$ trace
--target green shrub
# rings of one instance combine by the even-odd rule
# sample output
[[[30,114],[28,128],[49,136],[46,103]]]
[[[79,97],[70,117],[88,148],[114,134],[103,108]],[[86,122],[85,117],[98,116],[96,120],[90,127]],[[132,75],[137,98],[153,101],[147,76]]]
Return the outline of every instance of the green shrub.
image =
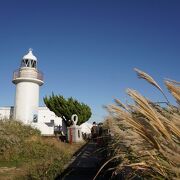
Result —
[[[39,130],[31,128],[31,126],[25,125],[20,122],[12,120],[2,120],[0,123],[0,167],[4,166],[9,167],[9,171],[5,173],[0,173],[0,180],[9,173],[9,180],[12,176],[12,179],[54,179],[57,175],[63,171],[64,166],[70,159],[73,154],[81,145],[72,145],[63,143],[52,137],[50,138],[45,138],[41,137]],[[16,167],[12,173],[12,167]]]

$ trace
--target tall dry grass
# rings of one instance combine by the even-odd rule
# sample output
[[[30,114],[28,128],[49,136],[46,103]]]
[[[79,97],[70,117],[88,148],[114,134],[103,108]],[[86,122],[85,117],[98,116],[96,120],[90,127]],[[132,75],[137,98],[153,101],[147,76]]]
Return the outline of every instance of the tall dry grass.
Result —
[[[119,100],[115,99],[115,104],[106,107],[110,114],[106,121],[106,123],[114,135],[110,148],[114,151],[111,151],[113,156],[120,159],[121,161],[116,169],[115,174],[122,174],[123,171],[125,178],[131,178],[139,176],[146,178],[175,179],[180,179],[180,146],[179,148],[180,140],[180,110],[179,106],[180,102],[180,91],[179,82],[171,80],[165,80],[166,87],[176,100],[178,105],[176,106],[171,104],[166,96],[160,87],[151,76],[144,72],[137,69],[135,69],[139,77],[144,79],[160,90],[166,99],[167,103],[166,106],[153,102],[143,96],[138,92],[132,89],[127,89],[126,93],[132,99],[134,103],[125,105]]]

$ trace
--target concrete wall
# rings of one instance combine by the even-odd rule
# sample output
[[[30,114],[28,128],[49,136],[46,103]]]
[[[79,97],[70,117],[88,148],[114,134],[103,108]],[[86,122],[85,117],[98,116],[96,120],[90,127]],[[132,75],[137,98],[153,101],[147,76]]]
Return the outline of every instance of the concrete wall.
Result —
[[[12,107],[0,107],[0,119],[8,119],[12,118],[13,114],[13,112],[14,108]]]
[[[55,112],[50,111],[47,107],[39,107],[38,110],[38,121],[41,122],[51,122],[49,121],[53,120],[55,125],[61,125],[62,127],[62,122],[61,118],[57,117],[54,113]]]
[[[62,126],[63,132],[65,135],[66,133],[65,128],[61,118],[56,116],[54,113],[55,112],[50,111],[47,107],[39,107],[38,110],[38,123],[36,123],[40,125],[36,125],[40,127],[39,129],[41,129],[42,134],[46,135],[49,134],[47,133],[52,134],[52,131],[54,135],[54,126],[60,126],[58,125]],[[45,126],[41,124],[43,124],[44,122]]]

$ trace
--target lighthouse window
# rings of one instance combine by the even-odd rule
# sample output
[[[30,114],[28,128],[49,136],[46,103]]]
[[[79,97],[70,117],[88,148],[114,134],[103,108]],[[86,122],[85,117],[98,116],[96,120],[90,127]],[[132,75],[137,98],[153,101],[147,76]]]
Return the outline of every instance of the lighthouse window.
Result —
[[[33,122],[36,123],[38,122],[38,116],[39,115],[35,114],[33,116]]]
[[[29,62],[27,61],[29,60],[24,60],[23,64],[24,66],[22,67],[28,67]]]
[[[32,60],[31,63],[32,64],[32,68],[36,68],[36,62]]]
[[[27,61],[27,67],[30,67],[30,61]]]

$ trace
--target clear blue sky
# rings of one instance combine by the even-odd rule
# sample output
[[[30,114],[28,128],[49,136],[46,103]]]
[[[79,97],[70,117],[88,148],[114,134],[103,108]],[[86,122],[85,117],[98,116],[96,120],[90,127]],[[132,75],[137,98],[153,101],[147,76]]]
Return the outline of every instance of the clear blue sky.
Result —
[[[40,105],[43,105],[43,97],[52,93],[64,95],[66,97],[74,97],[87,104],[92,108],[93,114],[91,121],[100,121],[106,114],[102,106],[112,103],[114,97],[119,98],[123,101],[126,101],[125,89],[128,87],[138,90],[147,97],[157,101],[165,100],[162,95],[143,80],[138,80],[133,70],[134,67],[138,67],[153,76],[172,100],[163,83],[163,78],[167,77],[176,80],[180,80],[180,0],[0,0],[0,106],[14,105],[15,86],[11,83],[13,71],[19,67],[22,56],[27,53],[27,50],[31,47],[34,53],[38,58],[39,62],[39,69],[44,72],[45,82],[40,91]]]

